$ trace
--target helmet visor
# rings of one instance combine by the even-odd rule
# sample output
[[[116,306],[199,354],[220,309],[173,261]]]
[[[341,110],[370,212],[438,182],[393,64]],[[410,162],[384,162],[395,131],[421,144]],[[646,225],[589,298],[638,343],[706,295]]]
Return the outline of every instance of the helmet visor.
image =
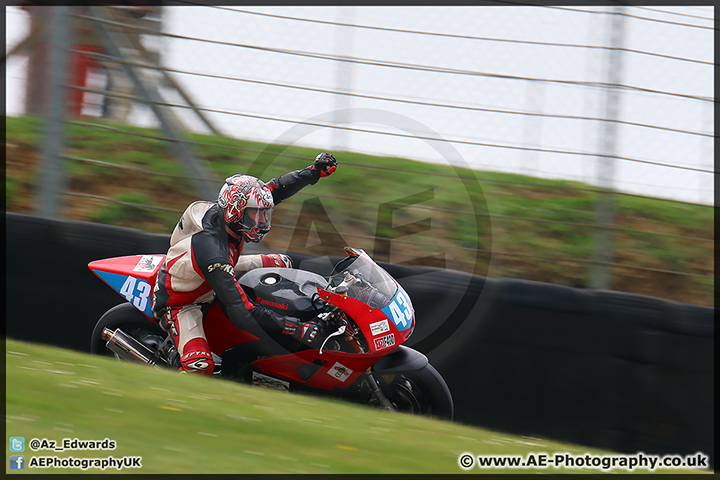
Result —
[[[258,228],[262,230],[270,230],[273,208],[245,208],[244,211],[241,222],[244,230],[250,230],[254,228]]]

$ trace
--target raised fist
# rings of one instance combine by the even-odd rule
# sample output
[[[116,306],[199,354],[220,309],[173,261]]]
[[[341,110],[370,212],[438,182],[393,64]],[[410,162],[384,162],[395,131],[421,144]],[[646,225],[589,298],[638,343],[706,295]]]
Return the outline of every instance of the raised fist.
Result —
[[[320,172],[320,177],[326,177],[332,174],[336,170],[337,166],[337,161],[333,155],[328,153],[320,153],[316,158],[313,164],[309,167],[307,167],[311,170]]]

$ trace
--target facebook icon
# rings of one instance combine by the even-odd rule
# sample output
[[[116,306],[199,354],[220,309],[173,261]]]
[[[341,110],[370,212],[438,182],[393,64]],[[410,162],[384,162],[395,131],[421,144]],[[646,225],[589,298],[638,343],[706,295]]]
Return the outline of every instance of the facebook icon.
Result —
[[[24,460],[24,455],[11,455],[10,458],[10,469],[13,470],[23,470],[25,461]]]

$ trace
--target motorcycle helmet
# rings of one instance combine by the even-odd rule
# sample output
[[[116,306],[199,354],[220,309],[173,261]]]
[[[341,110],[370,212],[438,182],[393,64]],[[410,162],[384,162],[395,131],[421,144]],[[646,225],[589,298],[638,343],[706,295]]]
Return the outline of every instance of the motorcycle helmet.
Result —
[[[232,232],[249,242],[260,242],[269,231],[271,226],[271,219],[274,206],[273,198],[270,190],[262,181],[255,177],[247,175],[234,175],[227,178],[224,185],[219,192],[218,201],[219,210],[224,222]]]

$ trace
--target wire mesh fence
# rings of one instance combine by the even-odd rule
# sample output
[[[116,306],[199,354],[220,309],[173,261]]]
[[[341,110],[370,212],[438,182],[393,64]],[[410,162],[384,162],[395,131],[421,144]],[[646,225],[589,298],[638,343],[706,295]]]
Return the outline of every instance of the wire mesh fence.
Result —
[[[8,44],[7,67],[26,98],[15,114],[48,118],[47,98],[37,92],[59,88],[73,93],[62,116],[66,134],[59,154],[67,181],[56,201],[65,217],[120,223],[167,232],[190,201],[210,195],[199,184],[219,185],[224,175],[248,170],[264,179],[307,165],[315,151],[337,151],[341,166],[337,176],[308,189],[276,209],[276,234],[265,241],[270,248],[337,255],[342,242],[358,245],[386,261],[454,268],[485,274],[527,278],[579,286],[591,286],[592,264],[612,272],[610,287],[703,303],[713,302],[712,217],[714,170],[713,11],[711,7],[563,7],[510,4],[480,7],[222,7],[180,1],[161,8],[117,7],[65,8],[70,39],[63,47],[70,59],[70,73],[54,88],[41,35],[51,27],[50,7],[6,8],[7,22],[26,23],[24,33]],[[597,202],[608,191],[614,217],[598,223]],[[592,252],[600,231],[608,232],[609,259],[600,259]],[[604,160],[613,162],[611,183],[602,184],[597,170]],[[622,44],[612,46],[613,23],[622,25]],[[607,73],[621,66],[619,81],[611,82]],[[41,40],[20,45],[38,29]],[[35,124],[41,138],[50,122]],[[41,182],[28,178],[24,186],[31,189]],[[608,100],[617,114],[608,119]],[[616,132],[608,139],[608,123]]]

